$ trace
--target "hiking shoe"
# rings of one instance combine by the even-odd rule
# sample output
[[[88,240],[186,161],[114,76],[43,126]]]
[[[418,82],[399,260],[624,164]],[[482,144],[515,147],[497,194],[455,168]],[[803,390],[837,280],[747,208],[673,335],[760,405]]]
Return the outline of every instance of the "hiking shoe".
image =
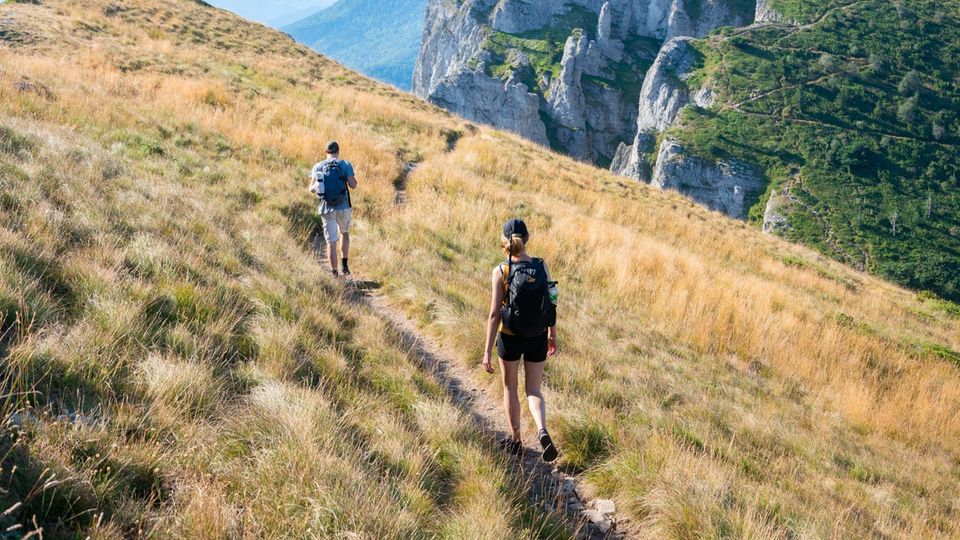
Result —
[[[512,455],[518,455],[522,453],[523,447],[520,441],[508,436],[504,436],[499,439],[497,444],[500,449]]]
[[[338,277],[339,275],[339,274],[338,270],[334,269],[331,269],[331,273],[333,277]]]
[[[543,450],[542,457],[543,461],[547,462],[551,462],[555,460],[559,453],[551,438],[546,430],[539,430],[538,437]]]
[[[347,276],[351,274],[350,270],[346,264],[343,264],[341,268],[341,274],[345,276]]]

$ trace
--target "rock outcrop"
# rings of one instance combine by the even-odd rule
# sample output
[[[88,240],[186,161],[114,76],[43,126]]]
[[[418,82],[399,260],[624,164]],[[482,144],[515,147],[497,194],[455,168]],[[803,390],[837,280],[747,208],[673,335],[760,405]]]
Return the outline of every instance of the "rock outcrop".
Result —
[[[748,203],[754,200],[764,187],[765,182],[762,176],[753,165],[735,160],[727,160],[713,161],[700,157],[689,155],[677,140],[667,139],[661,144],[651,184],[659,188],[676,190],[709,208],[739,219],[745,219],[749,210]]]
[[[537,95],[530,92],[525,84],[512,80],[504,81],[487,76],[483,73],[467,72],[458,72],[455,76],[439,86],[431,97],[431,101],[439,106],[457,113],[475,121],[497,126],[516,133],[542,145],[549,144],[544,125],[539,116],[539,99]]]
[[[488,34],[488,29],[473,13],[474,6],[478,9],[491,9],[496,0],[486,0],[487,7],[482,0],[470,3],[460,3],[449,0],[430,0],[427,6],[420,53],[415,66],[413,81],[413,90],[415,94],[427,98],[433,94],[439,86],[445,84],[447,79],[455,76],[461,71],[476,71],[468,68],[471,63],[478,64],[480,59],[472,60],[482,49],[482,45]]]
[[[521,34],[541,29],[551,24],[555,17],[564,13],[565,7],[564,2],[535,0],[512,0],[498,3],[494,10],[491,23],[494,30],[511,34]]]
[[[789,210],[793,203],[792,199],[787,188],[783,188],[772,193],[766,205],[764,215],[762,229],[764,233],[773,234],[779,234],[791,228],[788,220]]]
[[[624,135],[630,128],[630,119],[636,115],[636,103],[621,89],[614,85],[588,81],[614,80],[615,76],[610,70],[609,66],[622,60],[624,52],[622,43],[609,38],[611,31],[611,14],[608,2],[601,10],[601,15],[598,20],[597,40],[590,40],[585,33],[575,33],[567,38],[560,66],[560,74],[548,86],[542,109],[547,118],[556,144],[571,156],[588,161],[609,161]]]
[[[782,22],[789,22],[770,5],[770,0],[756,0],[755,21],[759,23]]]
[[[655,144],[658,134],[672,125],[680,110],[695,98],[685,82],[699,59],[699,54],[690,42],[690,38],[681,37],[672,39],[665,44],[645,77],[640,96],[636,132],[632,145],[621,144],[610,169],[615,173],[649,182],[652,172],[649,162],[651,153],[656,152]],[[700,92],[702,102],[708,98]]]

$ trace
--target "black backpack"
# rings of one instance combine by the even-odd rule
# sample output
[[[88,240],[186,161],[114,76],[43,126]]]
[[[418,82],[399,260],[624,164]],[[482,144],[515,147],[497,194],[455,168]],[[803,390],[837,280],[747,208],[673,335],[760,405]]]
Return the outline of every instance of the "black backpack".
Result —
[[[549,295],[549,284],[543,259],[534,259],[530,261],[512,262],[509,258],[506,262],[507,270],[504,274],[505,297],[501,312],[501,318],[505,328],[515,335],[523,337],[536,337],[542,335],[550,327],[556,324],[556,307],[551,301]]]
[[[331,207],[335,207],[350,201],[346,175],[344,173],[340,165],[340,160],[332,159],[323,163],[318,179],[319,182],[323,182],[324,186],[323,200]]]

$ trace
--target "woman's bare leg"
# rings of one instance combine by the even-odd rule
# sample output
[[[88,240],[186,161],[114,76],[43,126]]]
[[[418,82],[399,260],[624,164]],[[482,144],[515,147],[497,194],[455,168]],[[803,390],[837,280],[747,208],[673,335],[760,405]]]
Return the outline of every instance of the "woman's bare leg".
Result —
[[[525,390],[529,409],[539,430],[546,429],[546,410],[545,401],[542,395],[541,388],[544,375],[545,362],[534,363],[524,362],[525,384]]]
[[[521,439],[520,406],[518,395],[518,379],[519,361],[506,361],[500,358],[500,363],[502,378],[504,396],[503,397],[504,408],[514,439],[519,441]]]

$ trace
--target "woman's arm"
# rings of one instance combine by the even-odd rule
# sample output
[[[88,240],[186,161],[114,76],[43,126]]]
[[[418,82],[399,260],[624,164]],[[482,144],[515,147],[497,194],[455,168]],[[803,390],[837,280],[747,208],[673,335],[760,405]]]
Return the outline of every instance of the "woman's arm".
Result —
[[[494,373],[491,352],[501,319],[500,309],[503,301],[504,294],[502,281],[503,277],[501,266],[498,265],[492,272],[491,283],[491,305],[488,319],[486,340],[482,362],[485,370],[489,373]]]
[[[557,351],[557,328],[556,325],[547,328],[548,338],[548,356],[554,356]],[[542,263],[547,276],[547,281],[552,281],[549,269],[545,261]]]

